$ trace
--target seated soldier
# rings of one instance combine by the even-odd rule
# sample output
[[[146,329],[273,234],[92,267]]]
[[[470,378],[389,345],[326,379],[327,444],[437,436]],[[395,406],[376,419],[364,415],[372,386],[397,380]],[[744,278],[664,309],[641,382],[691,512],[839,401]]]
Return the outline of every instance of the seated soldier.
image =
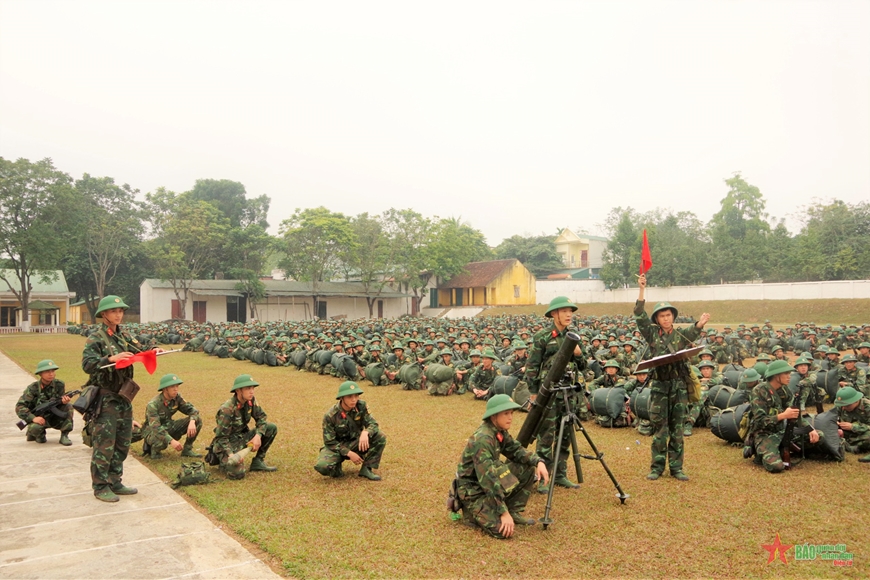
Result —
[[[464,524],[481,527],[487,534],[500,539],[512,537],[516,524],[534,525],[535,521],[522,515],[536,481],[542,479],[545,486],[550,481],[544,460],[520,446],[509,433],[513,418],[513,411],[519,407],[508,395],[498,394],[489,399],[481,424],[467,442],[457,467],[457,499],[461,502]],[[510,463],[502,461],[502,454]]]
[[[46,428],[58,429],[60,433],[59,444],[69,447],[72,443],[68,436],[73,428],[73,415],[69,397],[65,395],[65,382],[56,379],[56,371],[59,367],[50,359],[39,361],[35,373],[40,379],[27,386],[16,404],[16,414],[26,425],[26,440],[41,443],[46,443]],[[59,399],[56,412],[48,411],[40,416],[33,415],[33,410],[52,399]]]
[[[243,462],[235,463],[229,461],[231,456],[248,446],[256,453],[249,470],[272,472],[278,468],[265,464],[265,457],[277,434],[277,425],[267,422],[267,415],[257,403],[254,396],[254,388],[260,385],[248,373],[237,377],[230,392],[234,395],[220,407],[216,416],[215,436],[211,444],[212,452],[219,458],[221,468],[229,479],[241,479],[245,477],[246,471]],[[256,422],[252,428],[248,424],[252,418]]]
[[[870,451],[870,399],[862,397],[862,393],[852,387],[846,387],[839,390],[834,404],[839,409],[839,418],[838,425],[845,440],[845,451],[852,453],[861,453]],[[860,462],[870,462],[870,454],[859,459]]]
[[[839,376],[839,384],[840,388],[851,386],[861,393],[863,397],[870,397],[870,388],[868,388],[866,373],[864,369],[857,367],[857,358],[852,354],[848,354],[842,358],[842,364],[835,369]]]
[[[620,361],[613,359],[609,359],[604,365],[603,374],[591,382],[588,390],[592,392],[599,388],[622,386],[625,381],[624,377],[620,376],[621,366]]]
[[[700,375],[698,379],[700,384],[700,400],[696,403],[689,403],[686,416],[686,422],[684,426],[684,436],[691,436],[693,432],[693,428],[697,426],[700,427],[706,425],[710,417],[707,400],[707,395],[711,387],[722,384],[725,380],[723,375],[714,376],[714,371],[718,369],[718,364],[710,360],[703,360],[696,366]]]
[[[513,344],[513,353],[504,361],[512,368],[511,373],[521,377],[513,392],[512,397],[515,402],[521,405],[521,412],[528,412],[531,407],[530,392],[527,384],[523,377],[525,366],[528,360],[527,350],[528,346],[526,342],[518,339]]]
[[[746,445],[755,453],[755,462],[763,466],[769,473],[779,473],[790,467],[783,460],[782,446],[787,421],[797,421],[796,427],[809,428],[808,437],[810,446],[820,442],[821,433],[811,428],[805,418],[801,416],[799,408],[792,406],[793,398],[787,388],[791,374],[795,369],[783,361],[774,361],[769,366],[765,376],[767,380],[757,385],[752,392],[750,415],[749,438]],[[795,444],[801,438],[796,436],[791,443]]]
[[[456,372],[459,376],[457,380],[457,389],[456,394],[465,394],[469,385],[471,376],[481,363],[481,354],[479,350],[475,349],[469,351],[467,361],[463,359],[462,364],[463,368],[461,368]],[[456,359],[456,351],[453,351],[454,355],[454,359]],[[461,363],[458,359],[456,362]]]
[[[447,396],[453,394],[455,387],[455,381],[459,376],[455,371],[455,366],[452,361],[453,352],[449,349],[445,348],[440,353],[442,360],[438,363],[448,367],[454,369],[454,373],[448,381],[438,382],[433,380],[427,381],[428,384],[427,389],[429,394],[435,396]]]
[[[368,410],[366,403],[359,398],[363,391],[354,381],[345,381],[340,385],[336,398],[338,402],[323,417],[323,445],[314,468],[320,474],[331,477],[339,477],[343,475],[342,464],[346,459],[361,467],[357,476],[377,482],[382,478],[371,470],[378,468],[386,443],[386,436],[381,432],[377,423]]]
[[[495,361],[499,360],[497,356],[492,348],[486,348],[482,354],[482,363],[473,373],[470,380],[470,386],[476,400],[487,400],[491,396],[491,392],[495,379],[500,373],[493,365]]]
[[[181,453],[181,457],[202,457],[193,450],[193,444],[202,427],[202,420],[197,409],[180,395],[179,387],[183,382],[177,375],[167,374],[162,377],[158,389],[158,395],[147,404],[144,431],[143,455],[149,455],[153,459],[161,458],[161,451],[170,446]],[[187,417],[173,420],[173,415],[178,411]],[[180,440],[184,435],[187,439],[182,447]]]

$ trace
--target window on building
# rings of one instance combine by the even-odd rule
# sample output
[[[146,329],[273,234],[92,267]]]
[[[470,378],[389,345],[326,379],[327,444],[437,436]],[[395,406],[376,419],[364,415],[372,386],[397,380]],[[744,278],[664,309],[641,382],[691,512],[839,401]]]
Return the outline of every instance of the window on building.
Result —
[[[516,285],[514,285],[514,296],[515,298],[519,298],[520,296],[520,286]]]

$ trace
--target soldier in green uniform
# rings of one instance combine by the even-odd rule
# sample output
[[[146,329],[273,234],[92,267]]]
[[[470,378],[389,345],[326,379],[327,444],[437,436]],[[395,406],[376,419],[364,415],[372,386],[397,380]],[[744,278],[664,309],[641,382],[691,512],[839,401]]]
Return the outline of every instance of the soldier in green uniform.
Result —
[[[493,366],[494,362],[499,360],[497,356],[492,348],[486,348],[482,354],[482,365],[475,369],[470,379],[470,386],[476,400],[486,400],[490,398],[495,379],[500,374],[498,369]]]
[[[839,386],[842,388],[850,386],[861,392],[863,397],[870,397],[870,388],[868,388],[866,373],[862,368],[857,367],[857,358],[852,354],[848,354],[842,358],[842,364],[835,369],[839,376]]]
[[[623,386],[625,379],[619,374],[622,368],[619,361],[615,359],[609,359],[604,365],[603,374],[591,382],[588,391],[593,392],[599,388],[608,388],[612,387]]]
[[[505,361],[511,368],[511,374],[522,378],[528,358],[527,350],[528,346],[524,340],[519,339],[513,343],[513,352]],[[521,406],[521,411],[526,412],[530,409],[530,394],[527,382],[521,379],[516,386],[511,397]]]
[[[552,324],[536,333],[533,337],[525,373],[525,379],[529,387],[532,400],[536,398],[542,382],[551,368],[554,357],[559,350],[567,335],[576,307],[567,297],[561,296],[552,299],[544,316],[552,320]],[[556,396],[550,406],[541,422],[536,442],[536,453],[550,464],[556,463],[554,484],[571,489],[579,488],[579,485],[570,481],[567,476],[567,460],[570,453],[570,434],[566,429],[563,435],[559,458],[554,457],[556,442],[557,419],[570,410],[564,409],[564,397]],[[584,381],[582,373],[587,366],[587,358],[582,346],[577,343],[572,358],[565,372],[575,373],[575,380]],[[579,401],[577,395],[572,392],[568,403],[575,407],[586,404]],[[539,485],[538,492],[547,494],[549,485]],[[563,377],[555,377],[554,384]]]
[[[843,434],[845,441],[845,451],[853,453],[858,453],[870,451],[870,399],[863,397],[862,393],[851,387],[846,387],[839,390],[834,403],[838,410],[838,425]],[[860,462],[870,462],[870,454],[859,459]]]
[[[40,379],[27,386],[16,404],[16,415],[27,424],[26,433],[26,440],[41,443],[46,443],[46,428],[58,429],[61,433],[59,443],[69,447],[72,443],[68,436],[73,428],[73,415],[69,397],[65,396],[65,382],[56,379],[56,370],[60,368],[51,360],[46,359],[38,362],[35,373]],[[56,406],[58,413],[66,414],[62,417],[52,412],[47,413],[42,417],[37,417],[31,412],[37,407],[55,398],[60,398],[60,405]]]
[[[193,450],[193,444],[202,427],[202,420],[197,409],[180,395],[178,386],[184,382],[176,375],[168,374],[162,377],[158,389],[158,395],[147,404],[144,431],[143,455],[149,455],[153,459],[161,458],[161,452],[169,446],[180,452],[182,457],[202,457]],[[178,419],[172,418],[176,411],[186,416]],[[183,436],[187,436],[184,445],[179,441]]]
[[[516,525],[534,525],[535,521],[522,515],[536,480],[540,480],[547,486],[549,476],[544,459],[524,449],[509,433],[513,418],[513,411],[520,407],[508,395],[498,394],[489,399],[481,424],[467,442],[457,467],[456,482],[458,498],[462,506],[463,520],[466,524],[479,527],[492,537],[502,539],[512,537]],[[508,462],[501,460],[503,455]]]
[[[88,337],[82,356],[82,370],[90,376],[89,384],[100,388],[99,398],[93,411],[89,412],[92,449],[91,472],[93,495],[104,502],[119,502],[118,496],[136,494],[139,490],[122,485],[123,463],[128,454],[132,436],[133,421],[131,400],[120,394],[125,383],[132,381],[134,373],[132,365],[119,370],[114,364],[145,350],[135,338],[131,336],[121,324],[125,311],[128,307],[120,297],[110,294],[101,300],[95,314],[103,319],[102,325]]]
[[[427,388],[428,394],[435,396],[447,396],[453,393],[455,389],[455,381],[458,376],[455,371],[455,366],[451,360],[453,355],[452,350],[445,348],[439,353],[442,359],[439,364],[446,366],[454,370],[454,373],[448,381],[437,382],[433,380],[427,381]]]
[[[277,426],[267,421],[267,415],[257,403],[253,392],[259,384],[248,373],[237,376],[230,391],[233,395],[217,410],[214,437],[210,446],[212,451],[219,459],[221,468],[229,479],[242,479],[247,474],[243,463],[234,464],[228,461],[232,455],[248,446],[257,454],[252,461],[249,470],[271,472],[276,471],[278,467],[268,466],[265,462],[265,457],[277,434]],[[254,427],[248,427],[252,418],[255,422]]]
[[[357,476],[376,481],[382,478],[371,470],[378,469],[386,442],[386,436],[381,432],[377,423],[369,411],[365,402],[359,398],[363,391],[354,381],[345,381],[339,387],[336,398],[338,402],[323,417],[323,444],[314,468],[320,474],[331,477],[339,477],[343,475],[342,464],[346,459],[361,467]]]
[[[672,476],[682,481],[687,481],[688,477],[683,470],[683,442],[688,402],[688,387],[690,370],[684,360],[657,367],[652,370],[650,409],[650,419],[654,433],[651,446],[651,469],[647,478],[653,480],[658,479],[664,471],[667,462]],[[636,325],[649,345],[649,357],[661,356],[691,347],[710,318],[709,313],[703,313],[697,323],[689,327],[678,329],[673,325],[678,313],[677,309],[668,303],[659,303],[654,306],[651,319],[644,310],[646,279],[645,274],[638,278],[639,294],[634,310]]]
[[[861,342],[858,346],[858,353],[856,356],[857,361],[870,364],[870,342]]]

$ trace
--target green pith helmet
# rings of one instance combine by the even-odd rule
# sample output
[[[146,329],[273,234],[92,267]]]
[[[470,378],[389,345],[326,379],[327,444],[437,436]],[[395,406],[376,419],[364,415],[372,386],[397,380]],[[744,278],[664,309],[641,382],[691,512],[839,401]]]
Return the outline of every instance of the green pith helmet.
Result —
[[[752,368],[758,372],[762,378],[765,374],[767,370],[768,366],[766,362],[757,362]]]
[[[713,368],[717,368],[717,364],[712,362],[712,361],[707,360],[703,360],[696,366],[700,369],[707,367]]]
[[[546,317],[552,318],[552,312],[559,309],[564,308],[570,308],[573,312],[577,310],[577,306],[572,303],[567,297],[563,296],[559,296],[552,299],[549,304],[548,308],[545,313]]]
[[[524,349],[528,348],[528,346],[525,342],[521,340],[517,340],[512,345],[514,349]]]
[[[235,378],[233,386],[229,392],[234,392],[239,389],[250,386],[259,386],[259,383],[254,380],[250,374],[242,374]]]
[[[356,382],[352,381],[344,381],[339,387],[336,397],[337,400],[345,396],[352,395],[360,395],[364,392]]]
[[[161,378],[160,383],[158,388],[158,392],[162,391],[167,388],[171,386],[182,384],[183,382],[177,375],[171,374],[166,374]]]
[[[794,364],[795,367],[803,364],[804,365],[812,366],[812,361],[804,357],[800,357]]]
[[[857,358],[852,354],[846,354],[840,361],[841,363],[852,362],[857,362]]]
[[[619,369],[620,367],[619,363],[615,360],[614,359],[610,359],[605,363],[604,368],[615,368]]]
[[[102,312],[110,309],[119,308],[128,309],[129,307],[119,296],[113,295],[109,295],[101,299],[94,316],[99,316]]]
[[[761,380],[761,375],[753,368],[749,368],[742,374],[739,380],[740,383],[746,383],[757,382]]]
[[[368,348],[369,352],[380,352],[381,350],[381,349],[379,345],[372,345],[369,349]]]
[[[778,360],[771,363],[768,367],[765,374],[765,378],[769,379],[777,375],[788,372],[793,372],[796,370],[785,361]]]
[[[521,406],[514,402],[508,394],[498,394],[491,397],[487,402],[486,409],[484,414],[481,420],[486,420],[491,416],[504,411],[521,408]]]
[[[46,359],[39,362],[36,369],[35,374],[39,375],[44,372],[52,370],[56,370],[60,368],[50,359]]]
[[[453,356],[453,352],[449,349],[445,348],[446,349],[441,350],[438,354],[442,356],[445,355]]]
[[[845,387],[838,390],[836,394],[836,399],[834,402],[835,407],[843,407],[854,403],[862,399],[862,394],[852,387]]]
[[[858,348],[870,348],[870,342],[863,342],[858,345]]]
[[[481,356],[481,352],[477,349],[473,349],[469,352],[469,356]]]
[[[768,361],[773,360],[771,356],[765,353],[760,353],[756,358],[757,361]]]
[[[499,357],[495,354],[494,350],[490,348],[485,348],[481,356],[484,358],[489,358],[493,360],[494,361],[500,361]]]
[[[654,306],[651,317],[652,321],[655,323],[657,319],[657,316],[660,311],[668,309],[672,311],[675,322],[678,315],[678,312],[676,308],[668,302],[659,302]]]

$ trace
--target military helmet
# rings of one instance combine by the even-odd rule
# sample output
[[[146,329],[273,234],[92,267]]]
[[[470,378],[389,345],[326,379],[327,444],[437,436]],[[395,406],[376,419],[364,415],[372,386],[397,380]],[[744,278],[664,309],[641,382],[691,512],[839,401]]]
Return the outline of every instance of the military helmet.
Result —
[[[237,376],[230,391],[230,392],[234,392],[239,389],[250,386],[259,386],[259,383],[254,380],[250,374],[244,374]]]
[[[337,400],[345,396],[352,395],[359,395],[364,392],[356,382],[352,381],[344,381],[339,387],[336,397]]]
[[[749,368],[744,371],[740,377],[739,382],[744,383],[757,382],[761,380],[761,375],[753,368]]]
[[[757,361],[768,361],[772,360],[772,357],[766,353],[760,353],[756,358]]]
[[[520,408],[521,406],[514,402],[508,394],[498,394],[491,397],[487,402],[486,409],[484,414],[481,420],[486,420],[491,416],[501,412]]]
[[[481,356],[484,358],[489,358],[493,360],[494,361],[500,361],[499,357],[497,356],[492,348],[485,348]]]
[[[768,365],[766,362],[758,362],[752,367],[757,373],[758,371],[759,375],[763,377],[767,371]]]
[[[39,375],[44,372],[52,370],[56,370],[60,368],[50,359],[46,359],[39,362],[36,369],[35,374]]]
[[[94,316],[98,316],[104,311],[116,308],[128,309],[129,307],[119,296],[113,295],[108,295],[101,299]]]
[[[656,323],[658,313],[662,311],[667,309],[671,310],[675,321],[677,319],[678,313],[677,309],[672,305],[668,302],[659,302],[654,306],[651,317],[652,321]]]
[[[481,356],[481,352],[477,349],[472,349],[469,354],[469,356]]]
[[[614,359],[610,359],[605,363],[604,368],[615,368],[619,369],[620,367],[619,363]]]
[[[712,361],[707,360],[703,360],[697,365],[698,369],[708,367],[712,368],[716,368],[717,364],[712,362]]]
[[[812,365],[812,361],[805,357],[801,356],[795,361],[794,365],[795,367],[803,364],[811,366]]]
[[[559,296],[552,299],[549,304],[548,308],[545,313],[546,317],[552,318],[552,312],[559,309],[564,308],[570,308],[573,312],[577,310],[577,306],[570,301],[567,297],[563,296]]]
[[[781,360],[778,360],[771,363],[768,367],[765,373],[765,378],[769,379],[777,375],[788,372],[793,372],[796,370],[786,362]]]
[[[162,391],[167,388],[171,386],[182,384],[183,382],[177,375],[171,374],[166,374],[161,378],[160,383],[158,388],[158,392]]]
[[[840,361],[841,363],[852,362],[857,362],[857,358],[852,354],[846,354]]]
[[[870,342],[863,342],[858,345],[858,348],[870,348]]]
[[[836,394],[836,398],[833,404],[837,407],[843,407],[854,403],[862,399],[862,393],[851,387],[845,387],[838,390]]]
[[[513,348],[518,349],[524,349],[528,348],[528,345],[522,340],[517,340],[512,344]]]
[[[442,356],[445,355],[453,356],[453,352],[450,349],[446,348],[445,348],[438,352],[438,354]]]
[[[368,348],[369,352],[379,352],[381,351],[381,347],[378,345],[372,345]]]

